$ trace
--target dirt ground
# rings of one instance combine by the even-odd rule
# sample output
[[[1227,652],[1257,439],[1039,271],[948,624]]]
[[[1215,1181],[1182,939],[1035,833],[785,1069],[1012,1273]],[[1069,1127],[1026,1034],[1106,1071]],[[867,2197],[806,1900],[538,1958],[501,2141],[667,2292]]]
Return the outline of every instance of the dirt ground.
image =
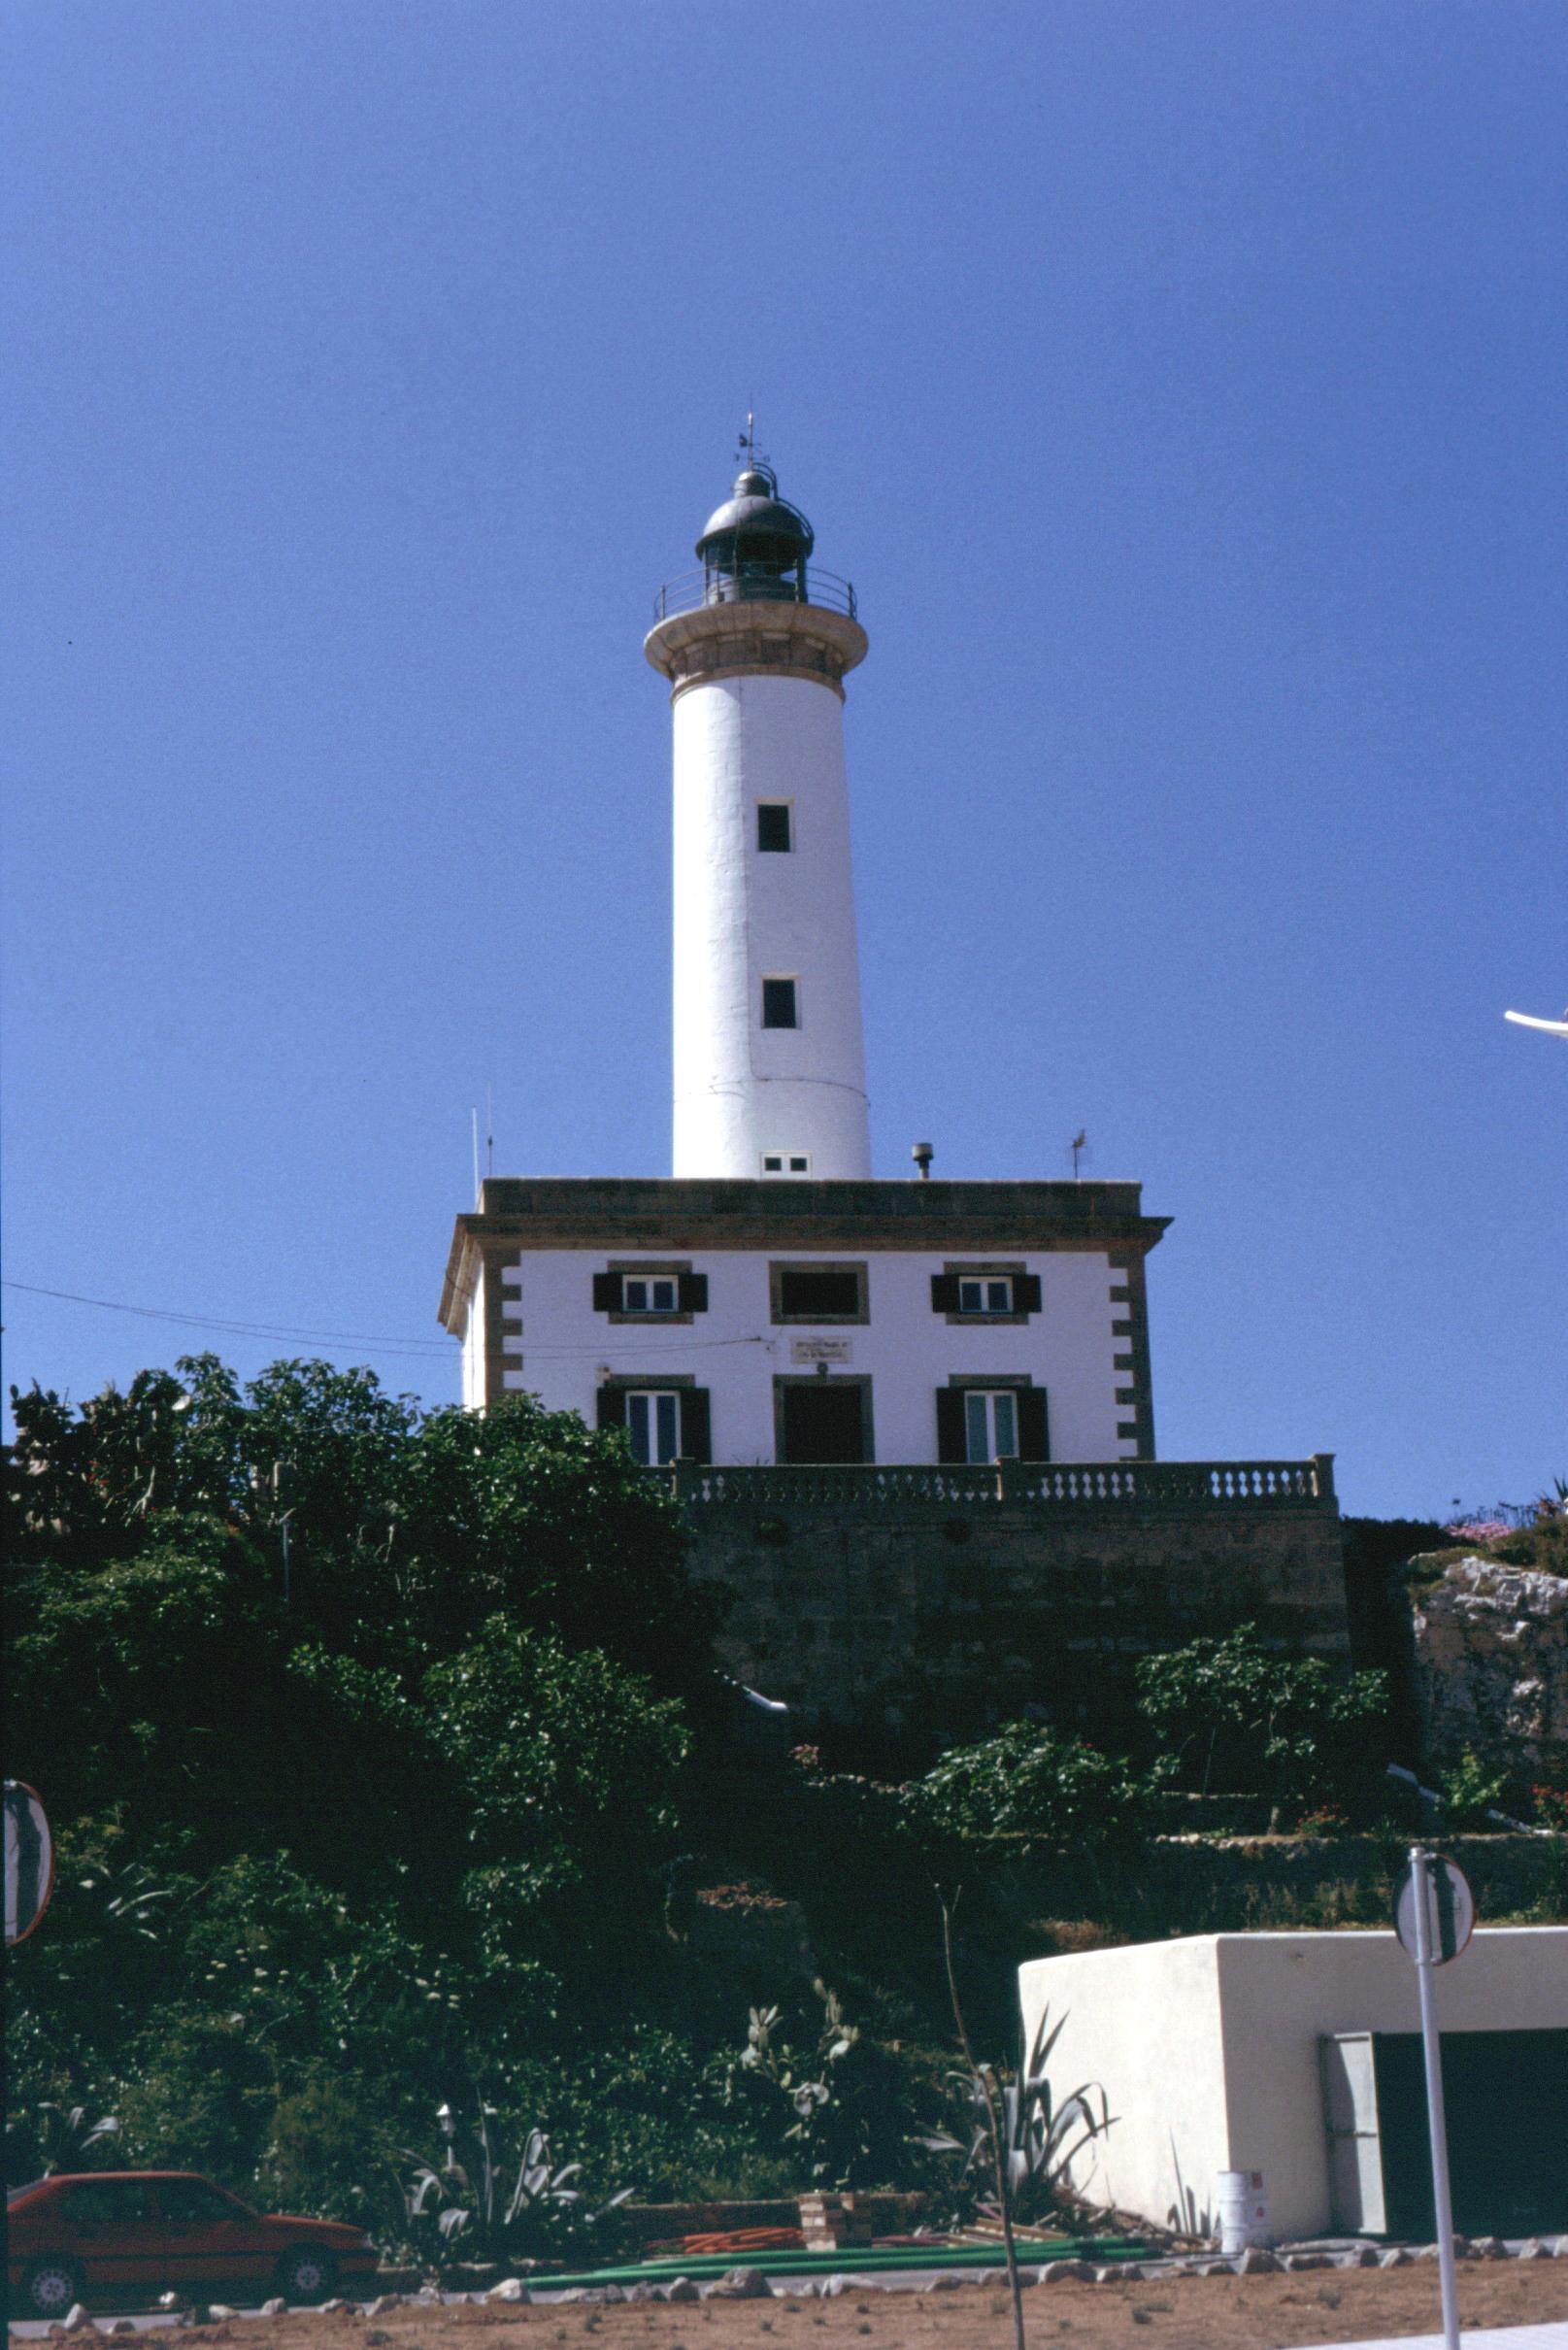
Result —
[[[756,2302],[593,2307],[406,2307],[373,2320],[349,2313],[226,2323],[181,2333],[181,2346],[232,2341],[238,2350],[1012,2350],[1012,2320],[1006,2293],[990,2286],[966,2284],[933,2294],[850,2290],[835,2300],[777,2297]],[[1299,2350],[1301,2346],[1440,2332],[1439,2284],[1434,2263],[1392,2271],[1317,2271],[1247,2278],[1184,2277],[1099,2286],[1072,2281],[1027,2289],[1023,2302],[1030,2350],[1060,2343],[1072,2350]],[[1568,2320],[1568,2262],[1468,2264],[1458,2273],[1462,2326],[1496,2327]]]

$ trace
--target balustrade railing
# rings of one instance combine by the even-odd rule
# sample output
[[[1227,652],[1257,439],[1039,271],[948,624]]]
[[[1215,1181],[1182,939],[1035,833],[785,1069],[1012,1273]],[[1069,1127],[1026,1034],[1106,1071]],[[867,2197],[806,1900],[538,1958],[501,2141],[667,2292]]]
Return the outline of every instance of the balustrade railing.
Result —
[[[705,606],[743,603],[801,603],[857,618],[857,600],[852,583],[813,564],[797,576],[767,572],[731,574],[710,570],[689,572],[659,587],[654,601],[654,622]]]
[[[1329,1507],[1334,1504],[1333,1455],[1317,1455],[1304,1461],[1032,1463],[1013,1460],[978,1465],[704,1465],[681,1461],[670,1471],[677,1498],[691,1505],[779,1509],[825,1506],[873,1511],[917,1501],[962,1511],[1013,1504],[1050,1509],[1230,1511]]]

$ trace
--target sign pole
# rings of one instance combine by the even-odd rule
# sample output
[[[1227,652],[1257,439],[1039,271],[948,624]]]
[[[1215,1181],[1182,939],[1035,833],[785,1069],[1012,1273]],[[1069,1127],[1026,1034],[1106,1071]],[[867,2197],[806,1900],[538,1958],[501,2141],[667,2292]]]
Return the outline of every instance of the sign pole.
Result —
[[[1415,1959],[1417,1968],[1433,2180],[1437,2245],[1443,2311],[1445,2350],[1460,2350],[1452,2222],[1439,2033],[1436,2021],[1433,1976],[1435,1963],[1430,1899],[1429,1853],[1419,1846],[1412,1848],[1409,1857],[1414,1887]]]

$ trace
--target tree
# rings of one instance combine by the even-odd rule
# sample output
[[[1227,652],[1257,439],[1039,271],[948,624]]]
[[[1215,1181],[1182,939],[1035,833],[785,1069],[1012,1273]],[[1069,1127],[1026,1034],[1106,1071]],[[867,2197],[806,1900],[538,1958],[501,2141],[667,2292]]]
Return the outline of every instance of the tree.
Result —
[[[608,1863],[650,1867],[674,1830],[673,1789],[687,1744],[679,1702],[655,1697],[648,1682],[597,1650],[570,1651],[556,1635],[537,1633],[497,1613],[466,1649],[431,1668],[423,1687],[434,1737],[450,1765],[464,1800],[472,1858],[480,1863],[522,1865],[546,1885],[578,1881],[590,1855],[596,1870]]]
[[[1354,1793],[1357,1779],[1380,1769],[1388,1703],[1386,1677],[1378,1671],[1345,1675],[1320,1659],[1289,1659],[1265,1648],[1255,1627],[1246,1623],[1221,1638],[1199,1639],[1181,1649],[1141,1659],[1136,1670],[1139,1706],[1175,1776],[1204,1793],[1220,1790],[1268,1794],[1277,1808],[1297,1808],[1311,1799],[1340,1799]]]
[[[482,1417],[451,1408],[423,1415],[411,1397],[387,1395],[372,1372],[294,1360],[276,1363],[243,1389],[216,1357],[204,1354],[72,1407],[46,1391],[12,1392],[17,1429],[9,1481],[8,1557],[14,1563],[95,1571],[156,1550],[245,1556],[254,1579],[284,1595],[298,1633],[410,1676],[464,1644],[496,1610],[581,1646],[601,1647],[678,1690],[694,1690],[709,1676],[717,1603],[684,1573],[685,1533],[672,1495],[634,1464],[622,1439],[517,1396]]]

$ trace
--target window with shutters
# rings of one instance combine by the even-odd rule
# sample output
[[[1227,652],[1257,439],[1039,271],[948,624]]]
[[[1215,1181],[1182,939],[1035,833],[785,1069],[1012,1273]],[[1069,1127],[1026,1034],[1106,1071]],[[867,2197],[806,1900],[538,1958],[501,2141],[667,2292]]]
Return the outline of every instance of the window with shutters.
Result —
[[[1018,1400],[1013,1390],[971,1389],[964,1393],[966,1459],[971,1462],[982,1463],[1018,1456]]]
[[[626,1419],[633,1458],[642,1465],[665,1465],[680,1456],[680,1393],[673,1390],[628,1391],[625,1397]]]
[[[593,1310],[606,1314],[612,1322],[687,1322],[708,1308],[708,1275],[693,1273],[688,1263],[656,1262],[616,1265],[592,1275]]]
[[[660,1467],[682,1459],[703,1463],[711,1460],[711,1393],[684,1374],[665,1379],[617,1375],[599,1387],[597,1400],[598,1427],[625,1429],[634,1460],[644,1466]]]
[[[797,1029],[800,1024],[798,1014],[797,982],[794,977],[767,976],[761,980],[761,1024],[764,1029]]]
[[[950,1322],[1022,1323],[1042,1310],[1042,1285],[1040,1276],[1029,1273],[1021,1262],[949,1262],[941,1273],[931,1276],[932,1311],[945,1315]]]
[[[994,1375],[957,1376],[935,1393],[939,1462],[943,1463],[984,1462],[1013,1459],[1043,1462],[1050,1459],[1047,1393],[1024,1376]]]
[[[1008,1315],[1014,1311],[1013,1276],[1008,1275],[966,1278],[960,1277],[958,1285],[959,1312],[966,1315]]]
[[[770,1296],[773,1323],[865,1323],[869,1320],[867,1271],[864,1263],[775,1263],[770,1266]]]
[[[792,826],[792,810],[789,802],[757,802],[757,848],[760,853],[788,853],[793,849]]]
[[[623,1275],[621,1285],[621,1310],[629,1314],[670,1314],[678,1311],[678,1286],[674,1276],[641,1276]]]

